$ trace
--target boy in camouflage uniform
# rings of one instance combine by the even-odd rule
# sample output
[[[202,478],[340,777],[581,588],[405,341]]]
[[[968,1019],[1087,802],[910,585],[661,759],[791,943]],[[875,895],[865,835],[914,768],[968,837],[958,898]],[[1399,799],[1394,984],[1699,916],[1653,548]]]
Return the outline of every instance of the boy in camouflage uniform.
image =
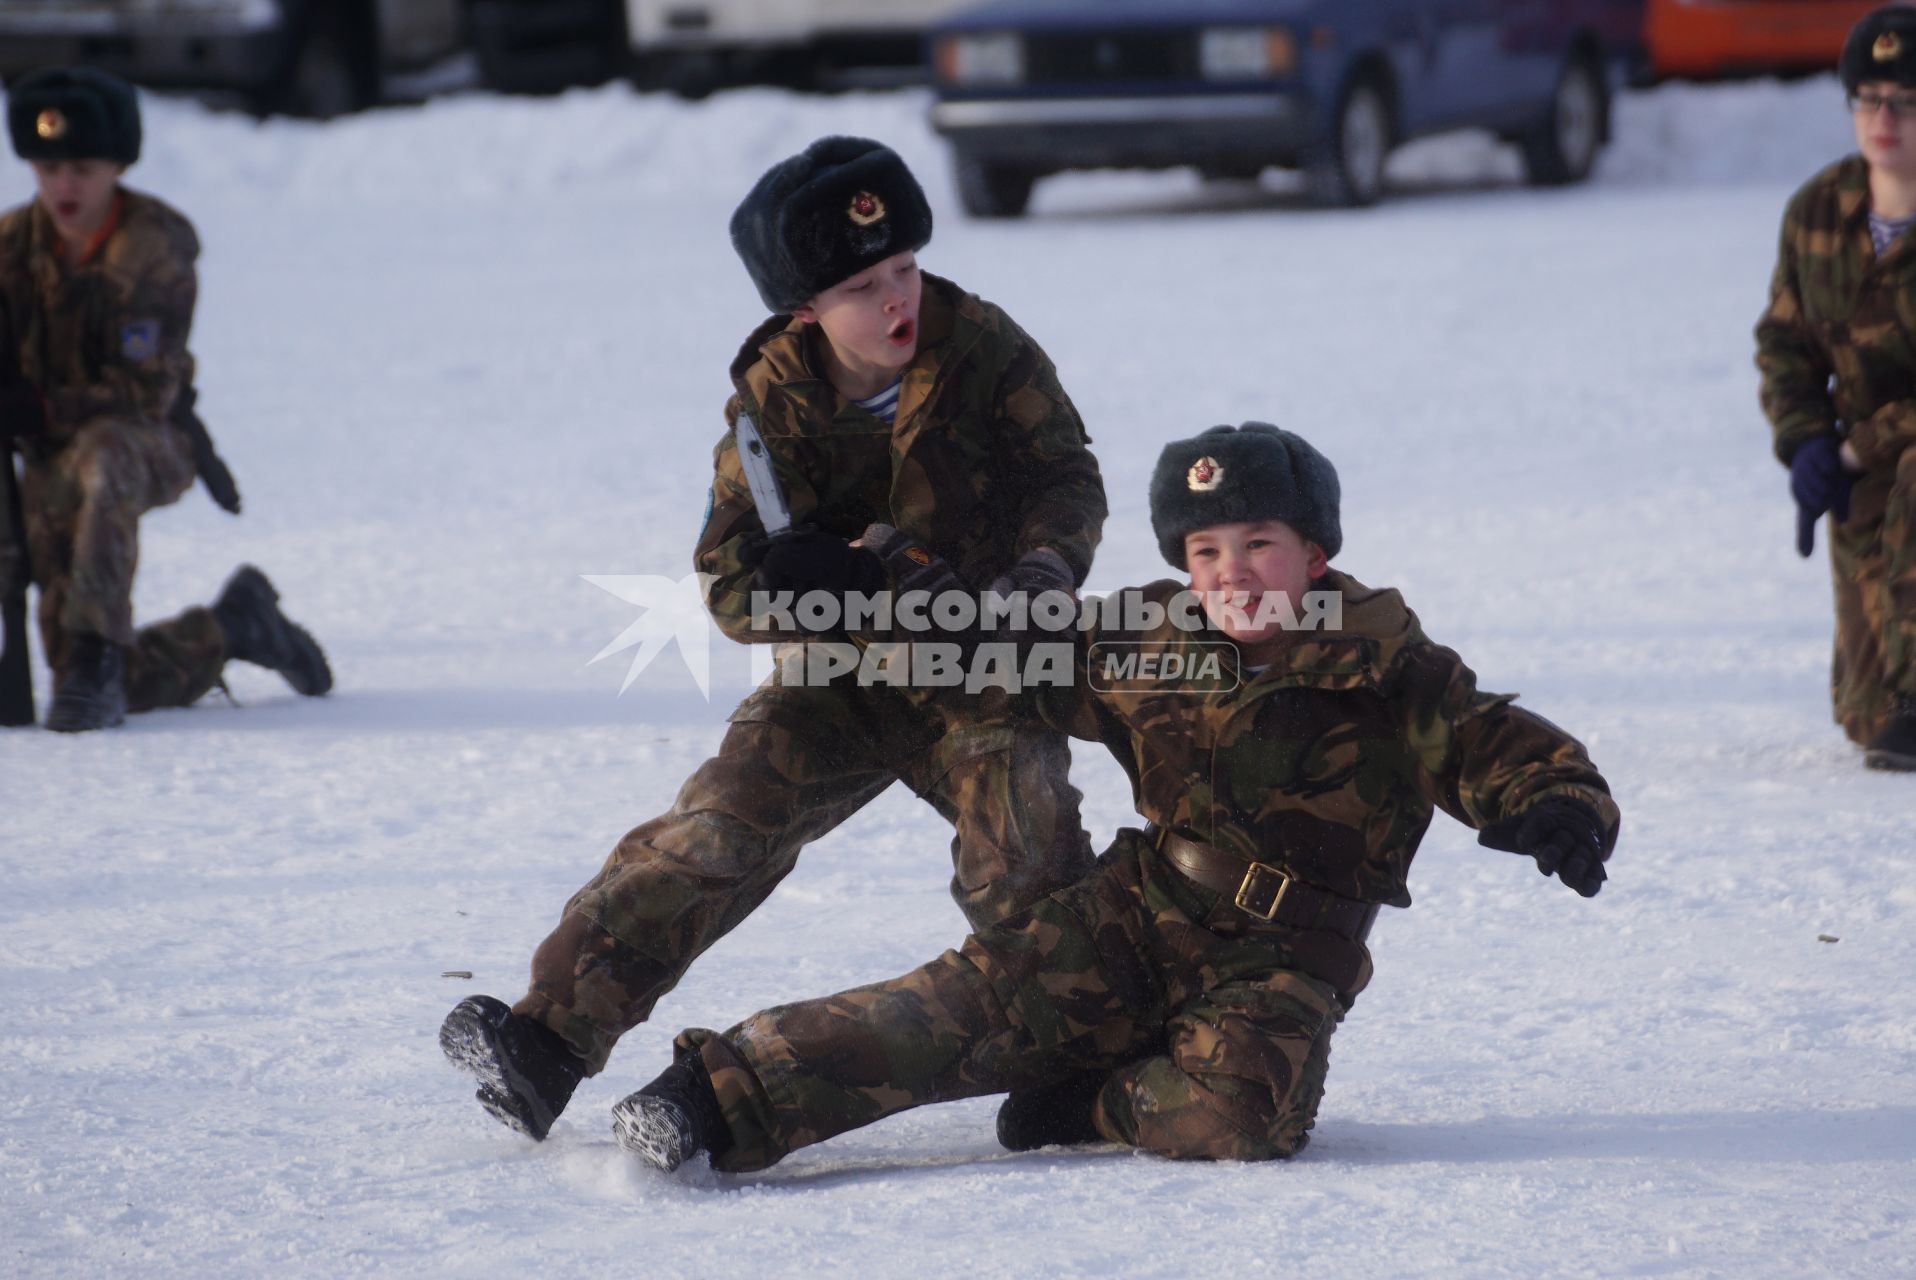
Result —
[[[717,447],[710,508],[694,554],[714,621],[732,639],[761,643],[807,638],[754,624],[752,592],[882,592],[914,561],[881,558],[862,535],[878,524],[935,551],[971,586],[1012,594],[1075,589],[1088,571],[1107,511],[1101,481],[1080,420],[1043,351],[1001,309],[917,268],[915,254],[931,237],[931,212],[915,179],[893,151],[864,139],[826,138],[767,172],[732,217],[732,239],[772,316],[749,337],[733,363],[727,427],[749,416],[772,457],[796,530],[768,539],[729,431]],[[511,1008],[487,995],[468,998],[447,1017],[440,1040],[450,1059],[479,1078],[479,1102],[502,1122],[540,1140],[584,1076],[601,1070],[619,1037],[645,1019],[698,956],[743,920],[791,869],[802,846],[830,831],[900,779],[954,825],[952,894],[974,927],[984,927],[1077,878],[1091,863],[1064,737],[1005,696],[852,684],[794,688],[774,679],[736,709],[719,751],[686,782],[670,811],[628,833],[533,955],[530,992]]]
[[[0,440],[23,454],[24,553],[0,530],[0,577],[17,584],[28,563],[40,591],[39,626],[55,682],[46,728],[76,732],[118,725],[127,712],[190,704],[219,682],[225,661],[236,658],[276,669],[301,695],[323,694],[332,675],[316,642],[279,612],[276,592],[258,569],[245,565],[233,574],[215,604],[136,631],[130,609],[140,515],[178,500],[197,474],[194,439],[178,420],[181,398],[190,396],[195,364],[186,346],[196,295],[197,238],[188,220],[159,200],[121,187],[118,178],[138,157],[142,131],[132,88],[101,71],[45,71],[21,78],[8,95],[8,123],[15,152],[32,164],[39,196],[0,217]]]
[[[1816,521],[1827,511],[1836,612],[1832,691],[1835,719],[1875,768],[1916,771],[1916,447],[1916,309],[1916,250],[1906,229],[1916,218],[1916,9],[1892,4],[1869,14],[1851,31],[1841,56],[1840,75],[1849,98],[1860,152],[1828,167],[1797,192],[1786,210],[1768,307],[1756,329],[1763,408],[1773,427],[1775,454],[1789,469],[1798,512],[1798,550],[1811,555]]]
[[[1339,490],[1332,466],[1299,436],[1257,423],[1216,428],[1165,449],[1152,479],[1151,516],[1165,558],[1187,572],[1203,608],[1179,615],[1181,584],[1163,580],[1140,591],[1167,612],[1085,631],[1075,683],[1043,691],[1044,717],[1079,738],[1102,740],[1128,772],[1147,830],[1122,830],[1091,875],[901,978],[759,1013],[726,1032],[683,1031],[672,1068],[615,1108],[615,1128],[627,1148],[668,1169],[703,1149],[721,1171],[756,1171],[799,1148],[924,1103],[1022,1089],[1000,1112],[1000,1137],[1012,1149],[1103,1139],[1177,1158],[1263,1159],[1290,1155],[1305,1143],[1323,1091],[1330,1034],[1372,975],[1365,939],[1379,905],[1408,906],[1406,873],[1436,806],[1480,831],[1483,845],[1526,854],[1586,898],[1599,891],[1620,820],[1605,783],[1575,739],[1501,695],[1483,693],[1457,654],[1428,640],[1396,591],[1369,589],[1325,563],[1340,547]],[[1099,654],[1179,656],[1192,672],[1207,651],[1222,658],[1218,678],[1110,679]],[[1313,588],[1342,595],[1342,624],[1314,633],[1286,630],[1285,611]]]

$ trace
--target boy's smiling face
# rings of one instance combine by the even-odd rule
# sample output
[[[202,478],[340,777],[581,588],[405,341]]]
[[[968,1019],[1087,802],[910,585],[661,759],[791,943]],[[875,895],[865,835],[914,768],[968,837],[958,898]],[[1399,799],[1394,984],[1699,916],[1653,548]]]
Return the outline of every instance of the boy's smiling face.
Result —
[[[1265,595],[1282,592],[1288,599],[1291,610],[1277,610],[1279,614],[1298,609],[1313,580],[1327,571],[1327,557],[1316,543],[1307,541],[1283,521],[1270,520],[1210,526],[1185,535],[1184,548],[1191,589],[1199,595],[1209,621],[1239,644],[1254,644],[1282,638],[1282,624],[1268,614],[1263,626],[1253,626]]]
[[[802,321],[818,324],[829,344],[831,358],[841,367],[832,372],[848,374],[851,386],[839,385],[848,394],[872,395],[890,385],[917,355],[919,335],[917,326],[923,282],[913,253],[908,251],[888,258],[824,290],[792,313]]]

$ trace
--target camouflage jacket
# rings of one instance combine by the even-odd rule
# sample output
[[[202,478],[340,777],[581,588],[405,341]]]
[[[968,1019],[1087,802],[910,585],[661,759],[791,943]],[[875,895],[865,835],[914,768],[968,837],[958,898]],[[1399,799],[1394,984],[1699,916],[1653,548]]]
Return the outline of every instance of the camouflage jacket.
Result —
[[[1283,658],[1252,674],[1238,668],[1235,646],[1215,631],[1180,632],[1171,617],[1148,631],[1099,627],[1080,633],[1073,681],[1041,690],[1037,708],[1048,722],[1077,738],[1103,741],[1131,778],[1138,812],[1155,824],[1244,857],[1281,865],[1300,881],[1352,898],[1398,906],[1410,905],[1405,877],[1436,807],[1478,830],[1521,814],[1547,795],[1577,797],[1597,810],[1607,850],[1614,842],[1620,818],[1603,779],[1577,741],[1550,722],[1512,705],[1512,696],[1479,692],[1474,675],[1456,653],[1427,639],[1397,591],[1371,589],[1334,570],[1319,589],[1343,592],[1343,628],[1302,637]],[[1125,647],[1223,657],[1220,679],[1114,679],[1094,668]],[[1140,590],[1144,598],[1165,604],[1186,588],[1163,580]]]
[[[1786,210],[1768,307],[1756,328],[1762,406],[1772,425],[1776,456],[1786,463],[1803,441],[1844,424],[1848,440],[1867,469],[1891,465],[1916,436],[1916,247],[1908,234],[1898,238],[1878,259],[1868,229],[1869,192],[1867,162],[1854,154],[1816,175],[1793,196]]]
[[[0,340],[14,347],[23,377],[41,392],[47,407],[47,437],[27,447],[56,452],[86,421],[103,416],[156,423],[166,420],[178,395],[193,380],[194,364],[186,346],[196,298],[195,262],[199,249],[196,233],[184,217],[157,199],[121,188],[118,225],[88,261],[67,265],[54,250],[58,234],[37,200],[0,216]]]
[[[1001,309],[926,273],[920,315],[921,349],[905,372],[894,426],[845,399],[817,370],[811,326],[775,316],[749,338],[731,368],[736,392],[726,406],[728,433],[716,448],[711,507],[696,549],[696,569],[713,575],[706,601],[721,630],[741,642],[788,638],[750,627],[751,571],[740,564],[741,546],[763,530],[729,431],[742,407],[750,412],[774,460],[794,520],[851,539],[875,522],[890,524],[942,557],[969,584],[981,588],[1028,550],[1049,546],[1065,556],[1081,583],[1090,566],[1107,511],[1101,477],[1082,424],[1045,353]]]

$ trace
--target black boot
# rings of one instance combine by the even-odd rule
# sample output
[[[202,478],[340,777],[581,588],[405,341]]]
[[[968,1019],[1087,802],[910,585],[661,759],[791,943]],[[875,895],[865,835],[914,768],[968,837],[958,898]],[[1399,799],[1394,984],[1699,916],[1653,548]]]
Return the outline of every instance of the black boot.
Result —
[[[1865,757],[1866,765],[1873,769],[1896,771],[1916,771],[1916,698],[1902,697],[1897,700],[1897,713],[1883,732],[1867,745]]]
[[[123,655],[119,646],[97,635],[81,634],[73,638],[69,658],[46,717],[45,728],[60,732],[83,732],[121,725],[125,719],[126,701],[123,678]]]
[[[562,1037],[537,1020],[514,1013],[497,999],[479,994],[461,1001],[446,1018],[438,1035],[441,1048],[455,1065],[474,1074],[481,1083],[476,1095],[482,1106],[502,1123],[537,1140],[543,1140],[586,1073],[586,1064]]]
[[[1000,1144],[1010,1151],[1026,1151],[1048,1146],[1071,1146],[1102,1141],[1093,1121],[1096,1100],[1110,1072],[1101,1070],[1081,1073],[1046,1085],[1011,1092],[1001,1106],[997,1118],[997,1136]]]
[[[250,662],[279,672],[300,695],[317,696],[329,691],[334,681],[324,653],[308,632],[285,617],[278,607],[278,594],[264,574],[249,564],[233,572],[212,609],[224,637],[228,658]]]
[[[615,1136],[622,1147],[663,1171],[672,1171],[701,1151],[717,1155],[730,1148],[730,1138],[710,1078],[696,1056],[683,1056],[651,1082],[613,1107]]]

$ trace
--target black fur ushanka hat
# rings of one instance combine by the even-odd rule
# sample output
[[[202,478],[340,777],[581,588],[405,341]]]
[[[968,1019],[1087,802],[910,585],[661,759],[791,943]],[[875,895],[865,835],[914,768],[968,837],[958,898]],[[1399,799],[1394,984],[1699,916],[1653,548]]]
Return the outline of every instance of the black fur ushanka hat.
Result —
[[[1333,464],[1302,437],[1267,423],[1247,422],[1240,427],[1218,426],[1164,447],[1149,486],[1153,530],[1165,559],[1180,570],[1186,567],[1183,539],[1190,532],[1222,524],[1280,519],[1333,558],[1341,547],[1340,484]]]
[[[8,89],[8,121],[13,149],[24,160],[62,160],[103,159],[126,165],[136,163],[141,149],[141,122],[137,98],[131,86],[107,72],[83,68],[41,70],[18,78]]]
[[[764,173],[731,217],[731,239],[766,306],[776,314],[788,314],[826,289],[893,255],[922,248],[932,236],[932,215],[922,189],[898,154],[869,138],[825,137]]]
[[[1869,81],[1888,81],[1904,87],[1916,87],[1916,8],[1906,4],[1888,4],[1874,10],[1858,21],[1847,36],[1839,61],[1839,77],[1846,93],[1854,94],[1861,83]]]

